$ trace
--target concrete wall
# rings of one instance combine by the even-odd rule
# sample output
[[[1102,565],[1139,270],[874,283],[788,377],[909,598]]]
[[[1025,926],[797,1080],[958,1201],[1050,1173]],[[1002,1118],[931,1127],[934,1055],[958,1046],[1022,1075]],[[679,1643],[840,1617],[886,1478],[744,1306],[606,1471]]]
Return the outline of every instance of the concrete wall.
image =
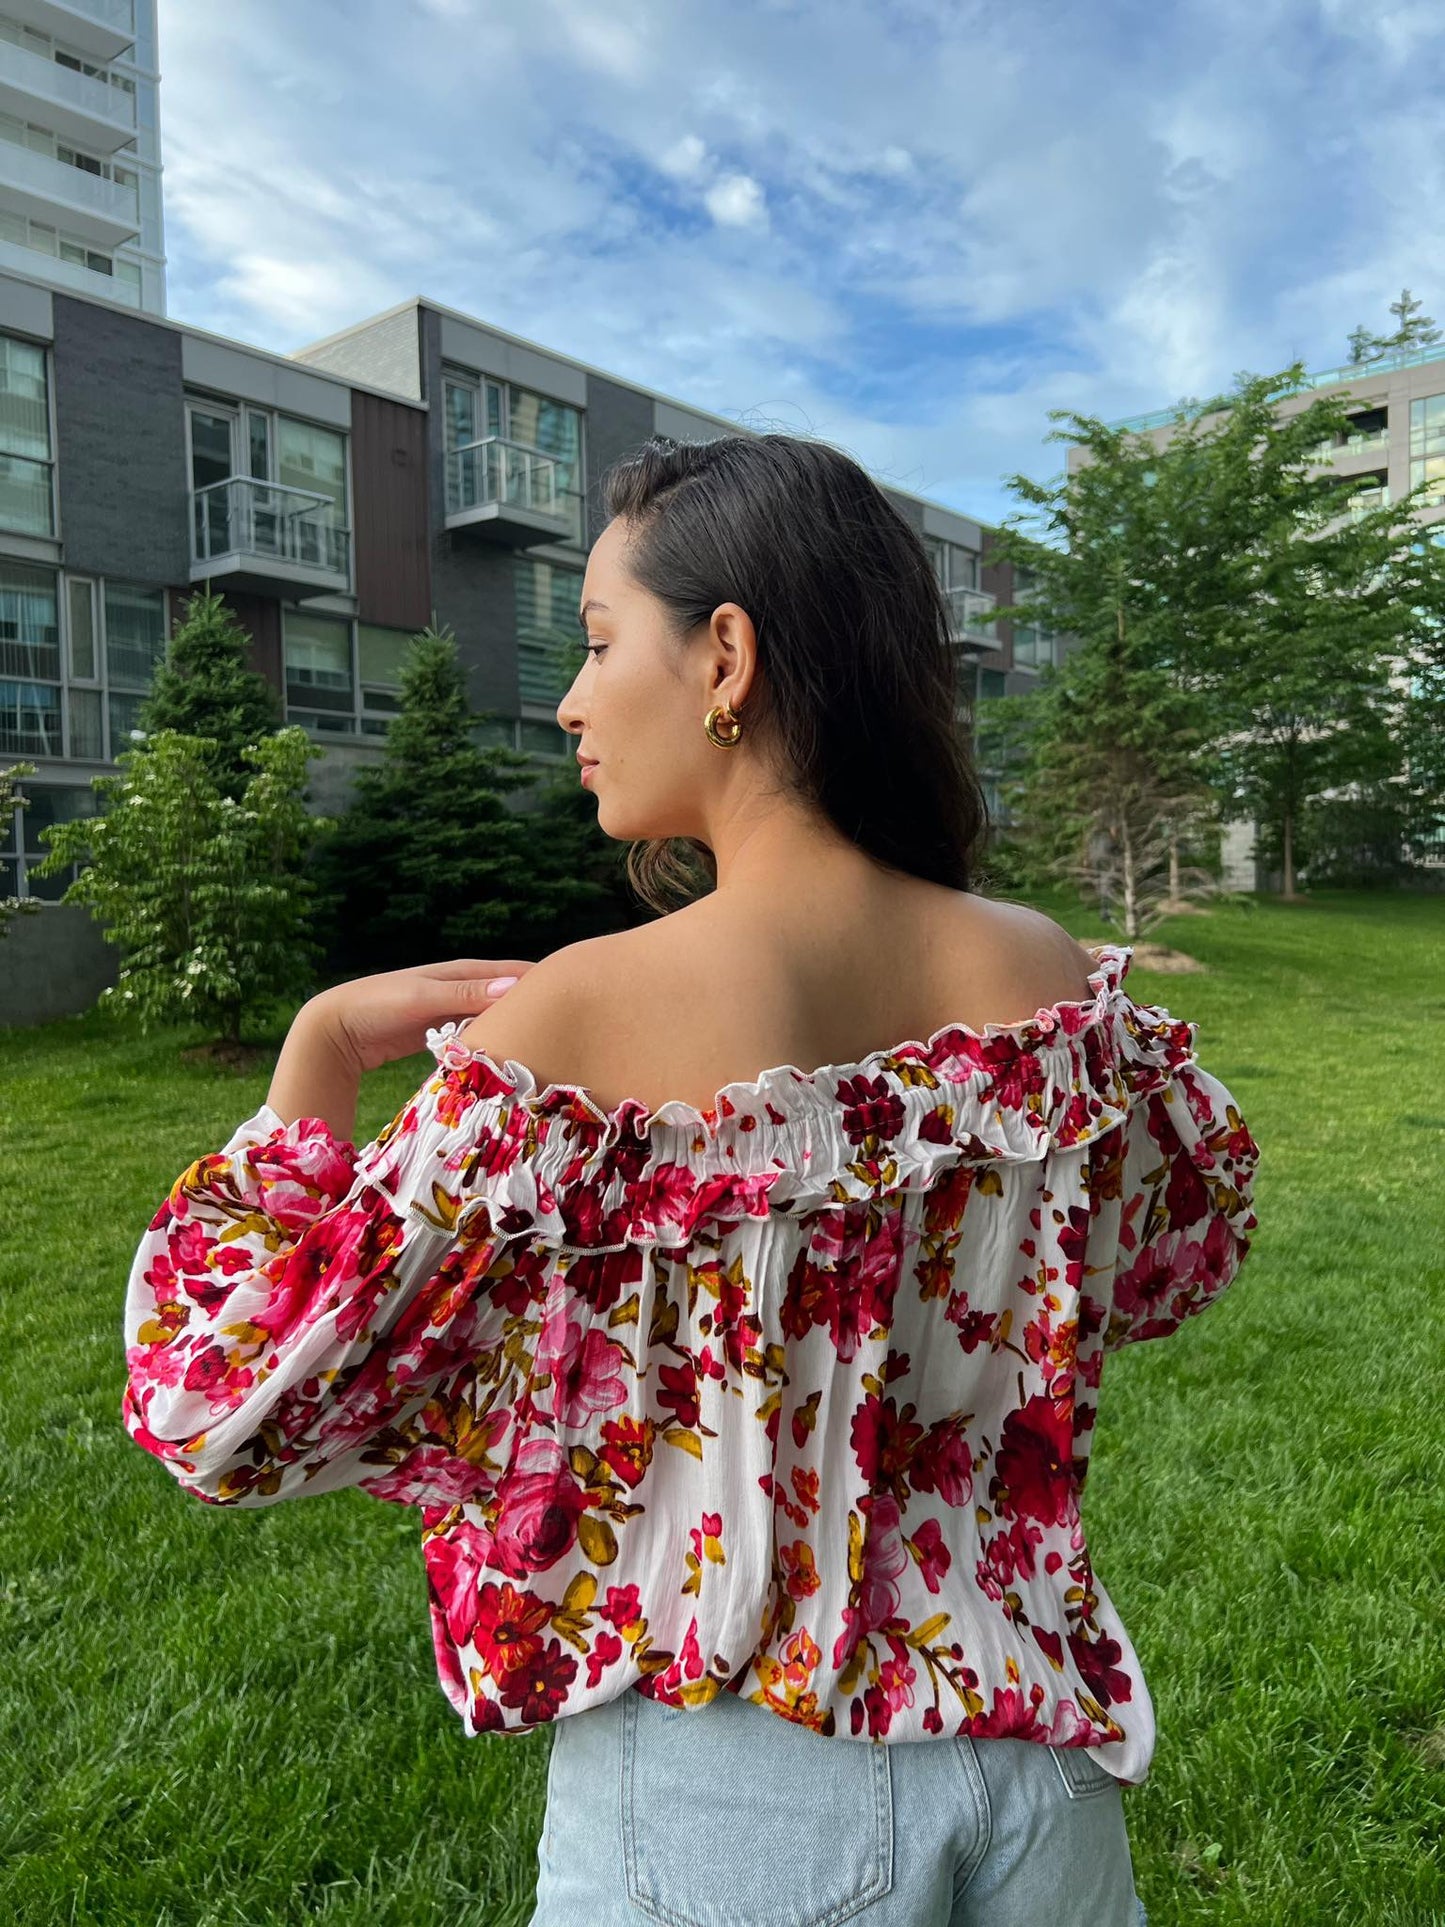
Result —
[[[91,1008],[104,988],[119,981],[119,950],[103,939],[101,928],[87,906],[42,901],[38,913],[13,913],[8,920],[7,935],[0,937],[0,1029],[31,1027]]]

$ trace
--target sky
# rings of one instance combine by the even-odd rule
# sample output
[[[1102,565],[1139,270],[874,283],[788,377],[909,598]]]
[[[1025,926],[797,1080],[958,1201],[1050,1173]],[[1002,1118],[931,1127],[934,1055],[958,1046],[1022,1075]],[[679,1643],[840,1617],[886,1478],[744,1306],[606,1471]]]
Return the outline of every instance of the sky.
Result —
[[[1052,478],[1064,466],[1049,410],[1117,417],[1220,391],[1238,372],[1341,365],[1353,325],[1389,332],[1389,305],[1406,286],[1445,322],[1445,4],[1431,0],[525,0],[159,0],[160,112],[170,317],[284,354],[417,294],[743,426],[818,436],[848,451],[878,479],[995,524],[1017,507],[1007,477]]]

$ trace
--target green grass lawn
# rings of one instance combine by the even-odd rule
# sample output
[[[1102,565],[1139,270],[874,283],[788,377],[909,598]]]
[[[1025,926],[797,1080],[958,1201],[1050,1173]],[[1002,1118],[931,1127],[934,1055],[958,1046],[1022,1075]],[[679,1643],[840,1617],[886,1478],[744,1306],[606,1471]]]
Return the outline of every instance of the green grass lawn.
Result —
[[[1445,899],[1326,894],[1298,907],[1251,900],[1164,923],[1149,935],[1200,958],[1200,975],[1130,974],[1133,995],[1199,1022],[1199,1061],[1230,1085],[1261,1148],[1254,1249],[1226,1298],[1168,1340],[1129,1347],[1108,1360],[1085,1513],[1096,1569],[1139,1646],[1160,1726],[1151,1779],[1124,1795],[1139,1887],[1152,1923],[1445,1924],[1445,1510]],[[264,1100],[270,1068],[240,1077],[178,1063],[181,1032],[123,1036],[91,1014],[0,1036],[0,1904],[0,1920],[28,1927],[289,1927],[300,1922],[409,1927],[523,1927],[532,1904],[549,1735],[467,1740],[435,1680],[416,1514],[351,1491],[253,1511],[210,1508],[184,1493],[124,1435],[119,1418],[124,1283],[138,1238],[175,1176]],[[425,1076],[425,1055],[374,1073],[362,1092],[357,1141],[374,1135]],[[1099,935],[1089,911],[1045,903],[1077,935]]]

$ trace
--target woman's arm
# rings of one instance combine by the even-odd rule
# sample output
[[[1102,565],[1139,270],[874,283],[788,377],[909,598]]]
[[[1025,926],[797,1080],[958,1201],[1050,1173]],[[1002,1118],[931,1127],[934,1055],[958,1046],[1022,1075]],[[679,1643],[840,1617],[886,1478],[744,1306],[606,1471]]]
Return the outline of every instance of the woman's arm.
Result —
[[[319,998],[314,998],[300,1009],[288,1032],[274,1070],[266,1102],[285,1125],[306,1117],[322,1119],[339,1141],[353,1138],[360,1076]]]

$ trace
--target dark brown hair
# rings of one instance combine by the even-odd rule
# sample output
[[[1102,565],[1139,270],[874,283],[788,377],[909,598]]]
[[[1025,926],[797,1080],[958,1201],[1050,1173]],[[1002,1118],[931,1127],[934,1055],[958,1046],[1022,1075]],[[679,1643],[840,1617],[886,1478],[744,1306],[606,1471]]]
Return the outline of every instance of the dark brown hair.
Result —
[[[989,827],[987,805],[974,765],[969,720],[958,715],[959,687],[948,610],[921,539],[858,462],[821,441],[770,432],[697,441],[655,437],[605,471],[599,489],[607,515],[629,523],[626,567],[634,579],[672,612],[680,647],[728,600],[748,611],[757,635],[760,673],[744,707],[744,726],[767,751],[783,787],[819,808],[841,833],[885,866],[957,889],[970,890]],[[627,876],[640,898],[661,914],[705,893],[717,882],[714,855],[700,839],[676,837],[632,842],[627,855]]]

